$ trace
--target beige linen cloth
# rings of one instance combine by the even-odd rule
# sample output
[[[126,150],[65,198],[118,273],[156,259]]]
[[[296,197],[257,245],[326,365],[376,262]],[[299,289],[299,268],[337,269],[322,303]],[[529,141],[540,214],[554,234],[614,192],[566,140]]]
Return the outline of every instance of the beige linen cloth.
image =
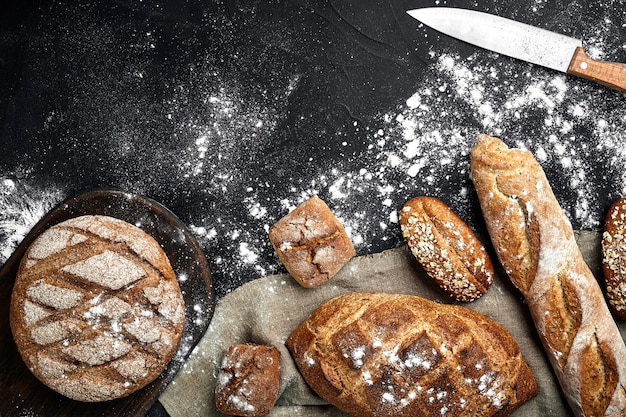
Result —
[[[417,295],[440,302],[451,302],[434,285],[414,259],[407,246],[372,255],[354,258],[332,279],[316,289],[305,289],[287,274],[266,276],[245,284],[219,301],[209,328],[188,360],[159,399],[172,417],[207,416],[224,416],[215,410],[214,391],[217,372],[224,352],[232,343],[253,343],[273,345],[281,352],[281,379],[280,396],[270,416],[345,417],[344,413],[327,404],[310,390],[300,375],[284,343],[289,334],[316,308],[327,300],[348,291],[373,290]],[[494,283],[489,291],[481,299],[462,305],[480,312],[504,326],[515,338],[538,383],[538,396],[522,406],[515,414],[537,416],[568,416],[570,412],[538,338],[526,307],[520,295],[502,271],[496,271]],[[601,277],[600,232],[577,232],[576,237],[584,257],[597,278]],[[626,325],[618,322],[623,338],[626,333]]]

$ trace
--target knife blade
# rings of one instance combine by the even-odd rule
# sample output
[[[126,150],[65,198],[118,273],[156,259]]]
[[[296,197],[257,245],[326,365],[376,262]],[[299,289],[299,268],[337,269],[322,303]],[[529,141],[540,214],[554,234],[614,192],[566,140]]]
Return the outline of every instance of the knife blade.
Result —
[[[626,64],[591,59],[585,51],[581,40],[488,13],[464,9],[445,7],[427,7],[407,11],[408,14],[425,25],[445,34],[479,47],[511,57],[587,79],[622,92],[626,92]]]

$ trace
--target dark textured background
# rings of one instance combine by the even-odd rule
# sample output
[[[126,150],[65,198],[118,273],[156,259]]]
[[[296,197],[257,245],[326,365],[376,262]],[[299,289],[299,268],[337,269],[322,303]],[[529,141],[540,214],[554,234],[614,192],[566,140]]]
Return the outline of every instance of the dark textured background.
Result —
[[[377,131],[388,132],[386,153],[406,145],[386,115],[404,113],[407,99],[430,83],[443,87],[424,119],[457,127],[466,136],[468,149],[483,125],[475,110],[436,69],[437,57],[444,53],[477,68],[493,65],[500,75],[484,85],[502,93],[502,104],[507,95],[526,88],[536,76],[550,81],[553,72],[482,51],[424,28],[404,13],[408,9],[427,6],[455,6],[487,11],[585,39],[594,38],[605,59],[626,62],[626,7],[623,1],[506,0],[502,1],[202,1],[27,1],[6,3],[0,11],[0,242],[5,255],[19,242],[19,236],[53,205],[65,198],[90,189],[115,187],[151,197],[169,208],[196,233],[211,266],[218,299],[248,280],[283,270],[266,239],[266,229],[312,191],[318,193],[339,217],[346,220],[360,237],[356,245],[359,256],[401,245],[402,237],[389,215],[413,195],[435,192],[481,234],[484,230],[467,171],[467,160],[455,159],[444,167],[436,157],[425,163],[436,184],[391,168],[371,180],[358,172],[375,172],[383,162],[376,152]],[[567,150],[585,164],[583,177],[572,183],[573,173],[549,157],[545,162],[546,173],[575,228],[598,228],[609,204],[624,192],[623,148],[626,108],[623,95],[582,80],[566,77],[567,97],[556,102],[567,107],[583,101],[587,117],[576,121],[567,133]],[[511,144],[524,143],[535,152],[534,138],[547,134],[545,114],[575,119],[575,111],[541,107],[523,110],[522,119],[501,119],[502,138]],[[349,195],[337,199],[331,186],[349,172]],[[587,216],[579,215],[581,197],[594,190]],[[607,120],[605,132],[598,135],[597,117]],[[378,190],[385,185],[393,188],[382,197]],[[611,147],[597,146],[610,135]],[[252,251],[252,261],[241,258]],[[580,189],[572,191],[572,184],[582,184]]]

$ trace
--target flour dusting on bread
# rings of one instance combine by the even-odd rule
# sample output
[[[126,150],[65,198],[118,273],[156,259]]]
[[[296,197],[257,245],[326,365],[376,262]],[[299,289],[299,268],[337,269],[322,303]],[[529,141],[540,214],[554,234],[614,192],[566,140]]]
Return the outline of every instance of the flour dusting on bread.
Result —
[[[87,402],[104,401],[128,395],[153,381],[165,368],[173,356],[181,339],[185,318],[184,302],[174,273],[165,254],[154,239],[135,226],[108,216],[83,216],[65,221],[46,230],[33,242],[25,254],[17,274],[10,307],[11,328],[19,351],[27,366],[45,385],[70,398]]]

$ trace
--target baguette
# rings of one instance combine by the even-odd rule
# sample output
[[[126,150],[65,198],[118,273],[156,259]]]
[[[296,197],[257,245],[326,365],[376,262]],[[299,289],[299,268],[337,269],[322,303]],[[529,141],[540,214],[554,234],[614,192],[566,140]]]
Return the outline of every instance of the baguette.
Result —
[[[577,416],[626,416],[626,348],[605,301],[601,288],[583,259],[575,240],[571,225],[558,203],[541,167],[529,151],[508,148],[501,140],[485,135],[480,135],[471,153],[471,175],[491,239],[499,259],[509,277],[525,298],[540,338],[569,404]]]
[[[483,315],[461,306],[440,304],[416,296],[376,292],[351,292],[331,299],[319,307],[287,339],[286,344],[307,384],[324,399],[353,416],[362,417],[464,416],[468,417],[507,416],[537,394],[536,382],[512,336],[500,325]]]

